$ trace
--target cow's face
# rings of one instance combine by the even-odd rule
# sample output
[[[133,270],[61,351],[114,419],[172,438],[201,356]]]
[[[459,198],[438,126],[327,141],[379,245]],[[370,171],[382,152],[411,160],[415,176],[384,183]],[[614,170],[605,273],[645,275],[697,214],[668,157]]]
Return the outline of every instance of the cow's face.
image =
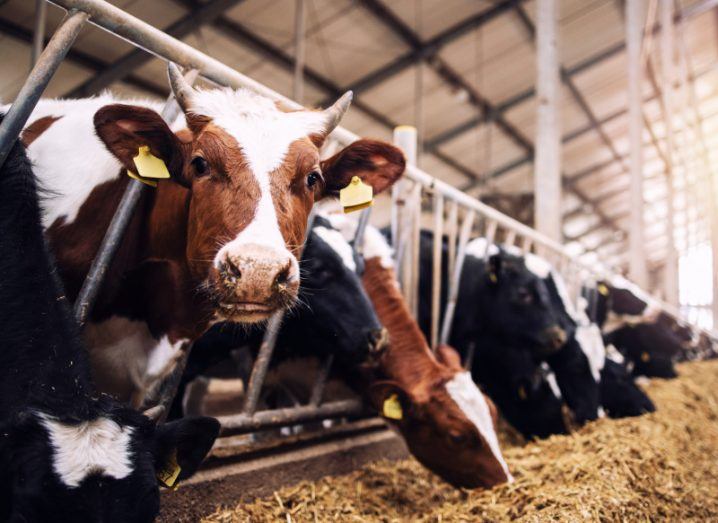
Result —
[[[186,419],[156,427],[149,419],[130,409],[116,409],[91,421],[61,420],[36,411],[23,413],[3,425],[0,455],[3,466],[0,476],[2,521],[152,522],[158,516],[160,500],[157,473],[173,460],[181,467],[180,480],[193,474],[213,444],[219,429],[217,421],[211,418]]]
[[[357,365],[367,360],[369,354],[380,349],[385,337],[371,302],[367,296],[357,272],[361,272],[362,261],[354,252],[351,246],[338,231],[331,226],[327,220],[317,215],[302,257],[302,290],[300,294],[301,307],[306,307],[307,311],[301,313],[301,320],[295,324],[302,334],[311,338],[311,344],[317,349],[332,353]]]
[[[490,488],[495,485],[513,480],[501,453],[495,430],[497,411],[492,402],[484,396],[472,380],[470,374],[461,368],[458,355],[454,350],[444,345],[437,350],[436,380],[431,383],[418,383],[410,388],[402,387],[394,382],[381,382],[372,387],[373,400],[382,412],[382,404],[386,399],[395,397],[401,403],[402,419],[388,419],[402,434],[412,454],[425,466],[456,487],[475,488],[479,487]]]
[[[303,241],[308,216],[314,202],[328,195],[335,195],[355,176],[359,176],[378,193],[392,184],[404,171],[404,158],[399,150],[382,142],[363,140],[350,145],[329,160],[320,161],[319,148],[347,109],[351,99],[349,93],[325,111],[285,111],[275,102],[244,89],[193,90],[171,66],[170,81],[177,99],[184,111],[189,132],[183,133],[181,141],[152,110],[120,105],[105,106],[95,116],[95,126],[99,136],[128,169],[134,169],[132,158],[140,146],[149,145],[152,153],[165,161],[174,180],[189,189],[186,231],[186,258],[192,277],[214,305],[215,319],[251,323],[267,319],[272,313],[292,304],[297,296],[299,284],[298,251]]]
[[[500,332],[504,337],[513,338],[517,336],[530,347],[547,354],[558,351],[568,339],[561,315],[552,302],[550,293],[546,283],[547,274],[528,267],[522,258],[502,252],[490,257],[487,264],[484,283],[488,291],[484,296],[486,321],[495,332]]]

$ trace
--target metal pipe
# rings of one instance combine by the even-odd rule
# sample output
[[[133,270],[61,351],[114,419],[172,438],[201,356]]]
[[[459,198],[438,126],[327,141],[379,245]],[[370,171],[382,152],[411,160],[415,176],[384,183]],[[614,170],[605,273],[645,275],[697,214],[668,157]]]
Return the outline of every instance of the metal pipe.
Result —
[[[305,37],[305,23],[306,19],[305,12],[305,0],[295,0],[295,43],[294,47],[295,51],[294,76],[293,85],[293,98],[299,103],[303,103],[304,91],[304,75],[306,40]]]
[[[450,336],[459,290],[461,275],[466,254],[466,247],[472,231],[475,215],[474,210],[469,210],[463,220],[460,234],[457,258],[451,280],[449,284],[449,294],[442,325],[440,340],[440,344],[448,344]]]
[[[88,18],[88,14],[81,12],[70,12],[57,30],[40,56],[38,61],[31,71],[0,125],[0,168],[4,163],[6,158],[49,82],[75,40]]]
[[[453,274],[456,255],[456,245],[458,229],[458,209],[459,207],[456,201],[450,200],[449,204],[448,219],[448,230],[447,234],[448,240],[448,245],[447,268],[448,274]]]
[[[441,298],[443,241],[444,199],[441,194],[434,194],[434,227],[432,272],[431,317],[431,347],[436,349],[439,337],[439,326]]]
[[[327,403],[319,406],[307,405],[289,408],[268,410],[257,412],[252,415],[245,413],[228,416],[221,416],[217,418],[221,425],[221,433],[225,436],[254,432],[259,430],[333,418],[352,417],[357,417],[368,413],[362,401],[358,400],[344,400]]]
[[[626,13],[626,35],[628,62],[628,83],[630,162],[631,181],[630,190],[631,212],[629,242],[630,262],[630,276],[640,287],[646,287],[648,279],[645,255],[643,185],[642,114],[641,115],[642,99],[641,93],[642,79],[641,46],[643,27],[643,0],[627,0],[625,5]]]
[[[278,311],[271,316],[268,322],[258,354],[251,372],[242,413],[250,417],[255,413],[258,403],[261,391],[271,360],[278,337],[285,311]],[[305,244],[311,232],[315,216],[314,210],[309,214],[304,242]]]
[[[101,289],[105,277],[116,252],[121,243],[139,200],[147,187],[139,181],[129,180],[119,204],[105,234],[74,304],[74,314],[78,324],[84,325]],[[166,101],[161,114],[162,118],[169,124],[179,115],[180,109],[171,93]],[[190,70],[184,75],[189,84],[193,84],[197,77],[197,70]]]
[[[320,405],[322,401],[324,392],[334,359],[334,354],[329,354],[323,362],[319,369],[311,394],[309,404],[310,405],[315,407]]]
[[[31,68],[36,65],[42,52],[46,30],[47,4],[45,0],[35,0],[35,15],[31,55]]]
[[[412,210],[411,233],[412,237],[410,242],[411,248],[411,255],[408,260],[410,268],[410,294],[411,298],[409,302],[410,309],[414,318],[418,318],[419,299],[420,243],[421,221],[422,184],[415,184],[412,193]]]
[[[352,243],[354,251],[359,257],[363,257],[363,253],[365,234],[366,229],[368,225],[371,214],[371,206],[361,211]]]

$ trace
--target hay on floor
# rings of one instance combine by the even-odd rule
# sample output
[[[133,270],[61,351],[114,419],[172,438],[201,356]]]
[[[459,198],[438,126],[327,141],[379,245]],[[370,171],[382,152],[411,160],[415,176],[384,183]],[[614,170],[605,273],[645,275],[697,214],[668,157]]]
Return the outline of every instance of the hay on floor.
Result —
[[[644,521],[648,520],[699,521],[718,520],[718,361],[683,364],[680,368],[681,378],[671,381],[653,380],[647,389],[658,408],[658,412],[638,418],[618,420],[600,420],[569,436],[555,436],[545,440],[504,449],[504,453],[517,482],[487,491],[464,491],[451,488],[412,460],[377,463],[346,476],[305,483],[278,491],[271,497],[220,510],[206,518],[205,522],[324,521],[413,521],[558,521]]]

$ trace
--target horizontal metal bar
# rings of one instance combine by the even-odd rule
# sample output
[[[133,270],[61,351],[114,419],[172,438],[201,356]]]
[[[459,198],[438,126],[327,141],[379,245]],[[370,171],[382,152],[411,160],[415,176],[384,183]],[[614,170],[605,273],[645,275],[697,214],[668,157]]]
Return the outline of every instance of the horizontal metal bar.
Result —
[[[39,58],[19,92],[0,125],[0,166],[2,166],[9,153],[48,84],[84,25],[88,18],[88,14],[81,12],[71,12],[56,31],[41,54]]]
[[[217,418],[221,425],[221,435],[230,435],[254,432],[260,430],[285,426],[300,423],[305,423],[327,419],[333,419],[343,417],[357,417],[369,413],[361,400],[343,400],[326,403],[320,406],[306,405],[297,407],[259,411],[252,415],[242,414],[227,416],[221,416]]]

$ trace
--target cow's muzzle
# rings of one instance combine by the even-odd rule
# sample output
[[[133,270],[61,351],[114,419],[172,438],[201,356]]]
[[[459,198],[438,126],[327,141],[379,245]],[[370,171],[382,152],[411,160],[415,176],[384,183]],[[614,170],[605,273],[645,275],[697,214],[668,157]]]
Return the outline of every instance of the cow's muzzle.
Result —
[[[274,312],[292,305],[297,297],[299,286],[298,266],[295,258],[288,252],[280,252],[270,247],[259,245],[248,244],[242,246],[241,254],[228,254],[218,265],[216,275],[216,288],[218,313],[227,320],[242,323],[253,323],[267,319]]]
[[[552,354],[558,351],[563,347],[567,340],[567,333],[560,327],[555,325],[547,328],[541,333],[540,339],[543,350],[548,354]]]

